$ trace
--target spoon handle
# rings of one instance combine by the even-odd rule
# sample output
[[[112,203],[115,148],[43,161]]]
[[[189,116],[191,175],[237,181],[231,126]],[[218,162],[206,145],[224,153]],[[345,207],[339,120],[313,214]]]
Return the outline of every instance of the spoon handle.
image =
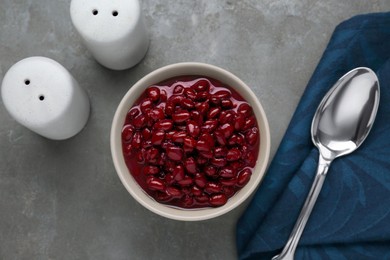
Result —
[[[281,254],[278,255],[272,258],[272,260],[281,260],[279,259],[288,260],[293,260],[295,251],[306,224],[308,220],[320,192],[328,170],[332,160],[326,160],[320,153],[317,171],[315,178],[302,209],[288,240]]]

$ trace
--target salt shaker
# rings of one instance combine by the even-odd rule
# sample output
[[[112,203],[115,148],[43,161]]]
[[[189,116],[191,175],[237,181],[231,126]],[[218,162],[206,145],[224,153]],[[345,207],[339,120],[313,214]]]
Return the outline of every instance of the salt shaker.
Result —
[[[7,72],[4,77],[1,87],[1,94],[4,105],[12,117],[18,122],[33,131],[47,138],[57,140],[61,140],[69,138],[77,134],[85,125],[89,117],[90,107],[88,96],[69,72],[59,63],[51,59],[44,57],[31,57],[22,60],[13,65]]]
[[[139,0],[72,0],[70,7],[71,18],[74,26],[80,35],[86,46],[99,63],[108,68],[115,70],[122,70],[130,68],[137,64],[146,54],[149,44],[148,34],[144,23]]]

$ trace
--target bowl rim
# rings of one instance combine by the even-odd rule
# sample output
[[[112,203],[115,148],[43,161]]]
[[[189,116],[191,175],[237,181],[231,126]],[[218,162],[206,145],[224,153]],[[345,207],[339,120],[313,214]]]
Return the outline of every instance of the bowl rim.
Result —
[[[256,190],[264,176],[269,163],[270,150],[271,142],[269,124],[263,108],[255,94],[252,91],[243,81],[229,71],[213,65],[197,62],[181,62],[164,66],[153,71],[147,74],[130,87],[120,102],[117,108],[112,122],[110,136],[110,145],[112,158],[115,169],[122,183],[135,200],[151,211],[161,216],[176,220],[187,221],[196,221],[214,218],[230,211],[237,207],[249,197]],[[122,151],[121,132],[124,122],[124,116],[143,91],[149,86],[155,84],[172,77],[185,75],[196,75],[210,77],[221,81],[231,87],[241,95],[253,108],[259,127],[261,141],[258,161],[253,171],[252,177],[249,182],[232,197],[228,201],[225,205],[213,208],[182,209],[163,204],[156,201],[148,195],[138,184],[132,176],[125,164]],[[245,93],[235,87],[238,85],[243,88]],[[133,103],[128,101],[134,99]],[[232,82],[237,83],[232,86]],[[225,78],[222,80],[217,77]],[[135,94],[140,91],[138,95]]]

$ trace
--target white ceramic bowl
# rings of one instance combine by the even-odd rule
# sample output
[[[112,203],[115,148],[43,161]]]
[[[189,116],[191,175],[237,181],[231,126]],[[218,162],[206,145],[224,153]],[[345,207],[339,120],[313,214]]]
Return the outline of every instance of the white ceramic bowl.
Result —
[[[141,79],[134,85],[130,89],[124,96],[117,109],[112,123],[111,134],[111,151],[113,160],[117,173],[128,192],[141,204],[153,212],[165,217],[177,220],[190,221],[195,221],[208,219],[216,217],[228,212],[236,207],[249,197],[258,186],[264,175],[269,160],[270,146],[270,134],[268,122],[264,110],[255,95],[247,85],[233,74],[216,66],[200,63],[190,63],[179,63],[166,66],[156,70],[150,73]],[[176,208],[157,202],[146,193],[136,182],[130,173],[126,165],[122,151],[121,132],[128,111],[147,87],[173,77],[185,75],[196,75],[209,77],[221,81],[236,90],[252,107],[258,123],[260,134],[260,149],[256,164],[249,182],[222,206],[214,208],[188,209],[182,209]]]

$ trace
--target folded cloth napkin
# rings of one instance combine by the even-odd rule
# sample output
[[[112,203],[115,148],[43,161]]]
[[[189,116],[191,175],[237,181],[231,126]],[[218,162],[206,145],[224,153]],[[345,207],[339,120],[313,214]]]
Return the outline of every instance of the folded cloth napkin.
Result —
[[[340,77],[353,68],[363,66],[373,69],[378,75],[381,91],[380,104],[375,123],[365,142],[352,154],[336,159],[331,166],[319,197],[301,238],[294,259],[390,259],[390,13],[377,13],[356,16],[340,24],[336,29],[301,99],[279,148],[261,185],[237,225],[237,242],[239,259],[270,259],[283,248],[299,214],[314,178],[318,160],[318,151],[312,143],[310,133],[311,123],[315,110],[326,93]]]

